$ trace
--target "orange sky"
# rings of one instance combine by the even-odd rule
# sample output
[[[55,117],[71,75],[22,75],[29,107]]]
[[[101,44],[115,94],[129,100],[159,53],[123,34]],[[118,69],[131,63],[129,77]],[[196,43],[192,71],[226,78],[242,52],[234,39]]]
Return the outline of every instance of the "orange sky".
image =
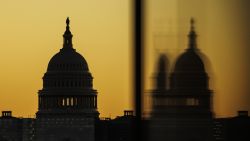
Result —
[[[131,109],[129,102],[131,94],[129,84],[130,75],[129,72],[130,67],[129,59],[131,54],[129,52],[129,33],[130,26],[129,19],[129,5],[128,1],[109,0],[109,2],[98,0],[75,0],[71,1],[65,0],[56,1],[46,0],[40,1],[28,0],[22,1],[17,0],[13,1],[1,1],[0,14],[1,19],[0,28],[1,33],[0,44],[1,49],[0,56],[1,73],[0,74],[0,110],[12,110],[14,115],[19,116],[33,116],[37,110],[37,91],[42,88],[42,78],[47,68],[47,65],[51,57],[62,47],[63,41],[62,35],[65,30],[65,20],[68,15],[71,21],[71,29],[73,36],[73,44],[75,49],[84,56],[88,63],[91,72],[94,78],[94,88],[98,90],[98,105],[101,116],[113,116],[122,114],[124,109]]]
[[[15,116],[33,116],[37,110],[37,91],[42,88],[42,78],[47,68],[47,64],[52,56],[59,51],[62,46],[62,35],[65,29],[65,20],[68,15],[71,20],[71,30],[73,34],[73,40],[74,48],[86,58],[91,72],[94,78],[94,88],[98,90],[98,109],[102,116],[112,116],[121,115],[124,109],[131,109],[132,91],[131,62],[132,58],[131,45],[132,36],[131,27],[131,8],[130,0],[74,0],[70,1],[66,0],[55,1],[47,0],[40,1],[28,0],[13,0],[11,1],[2,1],[0,7],[0,18],[1,16],[0,29],[1,33],[0,38],[0,63],[1,67],[0,74],[0,110],[12,110]],[[223,116],[234,115],[237,110],[250,110],[249,77],[248,56],[246,53],[250,45],[247,37],[246,22],[244,20],[247,15],[245,10],[250,7],[242,7],[247,0],[202,0],[156,0],[148,0],[148,4],[146,14],[146,32],[145,36],[146,42],[146,70],[145,68],[146,91],[151,88],[152,79],[157,52],[166,52],[172,61],[180,53],[186,48],[187,36],[189,28],[189,18],[193,17],[197,20],[198,45],[201,50],[210,60],[212,65],[209,72],[211,77],[212,87],[215,91],[215,111],[218,116]]]

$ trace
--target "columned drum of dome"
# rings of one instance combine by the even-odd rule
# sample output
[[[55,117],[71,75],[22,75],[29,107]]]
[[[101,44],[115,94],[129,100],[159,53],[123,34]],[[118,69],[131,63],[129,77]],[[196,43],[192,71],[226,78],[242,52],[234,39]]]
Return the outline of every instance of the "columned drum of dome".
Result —
[[[87,62],[81,54],[77,53],[73,47],[72,40],[73,35],[71,33],[69,25],[70,22],[68,18],[66,21],[66,30],[63,36],[64,38],[63,48],[56,54],[52,57],[48,64],[47,71],[44,75],[43,80],[43,89],[38,91],[39,97],[39,110],[37,116],[66,115],[79,115],[93,117],[98,117],[99,114],[97,110],[97,91],[93,89],[93,78],[89,70]]]

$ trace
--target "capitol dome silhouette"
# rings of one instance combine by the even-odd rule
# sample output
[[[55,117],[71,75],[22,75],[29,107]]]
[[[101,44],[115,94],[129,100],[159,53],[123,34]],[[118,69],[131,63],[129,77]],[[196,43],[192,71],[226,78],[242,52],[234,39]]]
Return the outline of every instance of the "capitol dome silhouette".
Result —
[[[43,88],[38,91],[39,99],[39,111],[37,112],[37,116],[40,117],[55,115],[75,115],[93,117],[98,117],[99,113],[97,109],[97,91],[93,87],[93,78],[88,66],[87,62],[84,57],[80,54],[73,48],[72,39],[73,35],[71,33],[69,25],[69,18],[67,18],[66,23],[66,30],[63,35],[64,38],[63,45],[59,52],[54,55],[51,59],[48,64],[47,70],[43,77]]]
[[[194,27],[194,21],[195,20],[191,19],[191,28],[190,32],[188,36],[189,38],[189,42],[188,47],[185,52],[180,55],[177,59],[171,76],[170,79],[171,80],[170,87],[176,89],[191,89],[196,90],[202,88],[207,88],[208,86],[208,76],[206,72],[205,64],[202,59],[202,56],[199,55],[201,54],[199,51],[196,44],[196,38],[197,36]]]
[[[176,64],[174,70],[176,72],[204,72],[205,70],[204,64],[201,58],[197,52],[196,50],[192,49],[186,49],[188,50],[181,55],[179,57],[176,62]]]
[[[78,53],[73,49],[64,49],[64,48],[59,51],[61,52],[59,52],[53,56],[49,62],[48,66],[47,71],[89,71],[87,62],[86,61],[82,55]]]
[[[197,36],[194,29],[194,21],[195,20],[191,19],[191,30],[188,36],[189,36],[189,46],[187,50],[182,54],[179,56],[177,60],[175,65],[174,72],[205,72],[205,66],[202,59],[199,55],[200,54],[198,48],[197,50],[196,40],[196,36]]]
[[[72,43],[72,39],[73,35],[72,36],[69,25],[70,22],[68,17],[66,21],[67,24],[66,29],[63,36],[64,38],[64,42],[63,47],[58,53],[53,56],[49,62],[48,66],[47,71],[89,71],[87,62],[81,54],[77,53],[73,47]]]

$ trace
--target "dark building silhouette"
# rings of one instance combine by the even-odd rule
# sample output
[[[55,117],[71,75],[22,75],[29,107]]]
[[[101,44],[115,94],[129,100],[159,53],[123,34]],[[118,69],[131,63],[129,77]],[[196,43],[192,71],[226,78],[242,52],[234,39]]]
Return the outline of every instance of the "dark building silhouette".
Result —
[[[52,57],[48,65],[47,71],[44,75],[43,80],[43,89],[38,92],[39,101],[38,110],[36,114],[36,128],[35,137],[37,141],[64,141],[62,140],[78,141],[82,140],[89,141],[94,141],[95,127],[95,121],[98,117],[99,113],[97,110],[97,91],[93,89],[92,79],[93,78],[89,70],[88,65],[84,57],[77,53],[73,47],[72,40],[73,35],[71,33],[69,25],[70,21],[67,17],[66,24],[66,30],[63,36],[64,40],[63,47],[59,52]]]
[[[250,132],[250,118],[247,111],[239,111],[239,112],[238,116],[229,119],[229,120],[226,126],[226,140],[229,141],[237,141],[235,140],[242,141],[249,141],[250,139],[249,130]]]
[[[250,118],[247,111],[238,111],[238,115],[234,117],[228,118],[219,118],[215,120],[215,133],[216,141],[249,141],[250,139],[249,130],[250,132]]]
[[[99,141],[134,141],[134,131],[135,117],[132,111],[125,110],[123,116],[118,116],[114,119],[107,118],[101,119],[97,122],[96,135],[96,140]]]
[[[213,141],[213,115],[211,107],[212,93],[208,86],[208,76],[206,72],[204,63],[199,55],[199,51],[196,44],[196,34],[194,28],[194,22],[192,18],[191,23],[191,29],[189,35],[189,42],[188,49],[182,54],[178,58],[174,67],[173,71],[168,78],[167,56],[161,55],[159,59],[158,68],[156,76],[156,88],[152,92],[153,103],[152,120],[150,127],[151,135],[151,140],[161,141],[165,140],[176,141]],[[169,89],[167,83],[169,78],[170,82],[169,83]]]
[[[0,130],[0,140],[7,140],[5,141],[10,140],[17,141],[22,139],[22,120],[18,118],[12,117],[11,111],[4,111],[3,110],[2,115],[0,122],[1,129]]]
[[[34,126],[33,128],[34,123],[34,119],[30,118],[21,118],[13,117],[11,111],[4,111],[3,110],[2,115],[0,118],[0,141],[32,141],[34,136]]]

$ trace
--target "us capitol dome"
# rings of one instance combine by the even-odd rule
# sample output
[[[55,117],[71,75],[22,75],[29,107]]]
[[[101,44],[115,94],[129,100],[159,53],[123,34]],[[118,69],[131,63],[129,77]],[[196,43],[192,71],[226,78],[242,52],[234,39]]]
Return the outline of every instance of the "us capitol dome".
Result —
[[[39,98],[39,102],[37,116],[42,116],[61,115],[65,114],[72,115],[78,115],[94,117],[98,117],[99,113],[97,110],[97,91],[93,87],[93,78],[89,70],[88,64],[84,57],[80,54],[73,48],[72,39],[73,35],[71,33],[69,25],[70,23],[69,18],[67,18],[66,23],[66,30],[63,35],[64,41],[63,46],[58,53],[53,56],[49,62],[46,72],[43,77],[43,89],[38,91]]]

